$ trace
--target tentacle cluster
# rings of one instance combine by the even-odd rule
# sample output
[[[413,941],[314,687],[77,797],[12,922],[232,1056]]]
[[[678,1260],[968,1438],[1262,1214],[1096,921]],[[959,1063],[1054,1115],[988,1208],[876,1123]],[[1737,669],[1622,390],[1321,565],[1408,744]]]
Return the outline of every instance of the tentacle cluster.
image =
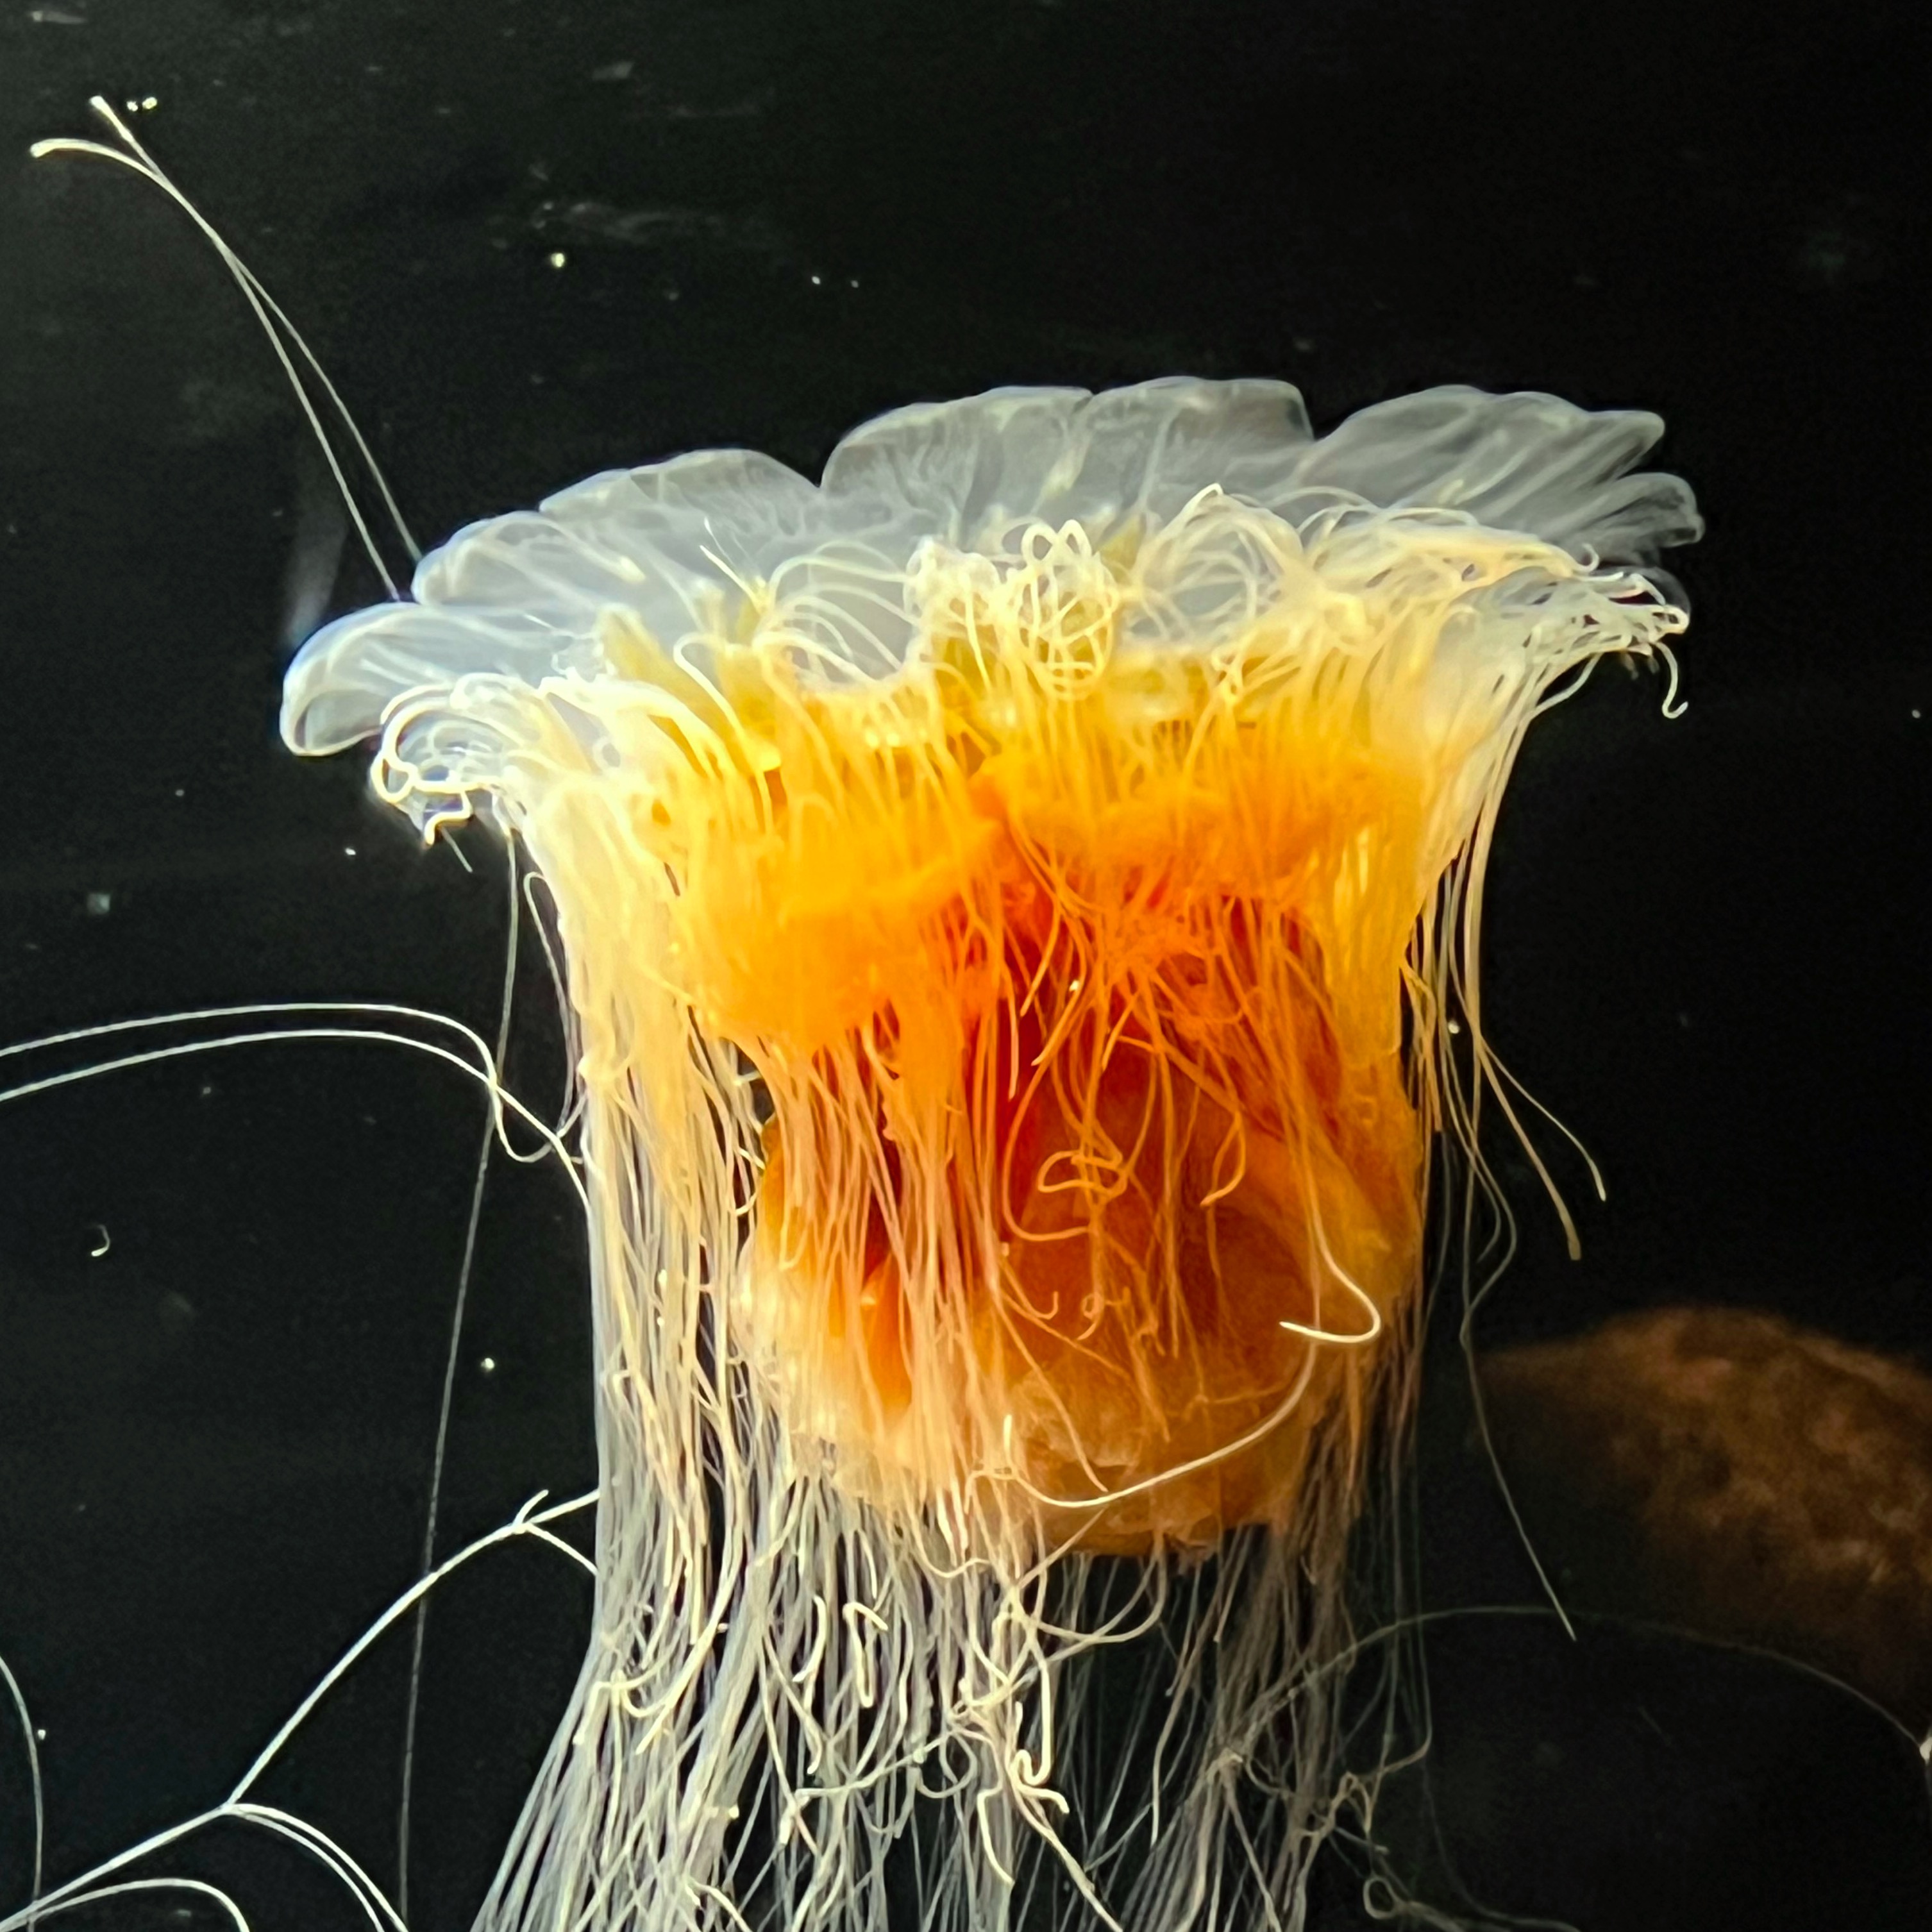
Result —
[[[1655,423],[1458,390],[1406,399],[1314,441],[1280,385],[1156,384],[1106,397],[1019,392],[884,419],[842,445],[820,490],[761,458],[713,455],[605,479],[462,536],[418,573],[416,594],[318,638],[290,673],[286,730],[303,750],[379,733],[376,785],[428,830],[481,808],[525,844],[556,904],[577,1029],[592,1231],[604,1477],[597,1629],[578,1696],[484,1916],[490,1926],[883,1928],[890,1846],[917,1842],[928,1925],[1015,1924],[1033,1886],[1095,1922],[1156,1928],[1297,1923],[1308,1851],[1328,1826],[1346,1546],[1380,1418],[1401,1406],[1418,1300],[1430,1133],[1462,1118],[1442,1082],[1440,1030],[1474,962],[1475,880],[1522,732],[1602,655],[1663,652],[1684,616],[1631,562],[1695,530],[1682,484],[1625,473]],[[1167,1624],[1172,1682],[1140,1784],[1069,1756],[1082,1656]]]

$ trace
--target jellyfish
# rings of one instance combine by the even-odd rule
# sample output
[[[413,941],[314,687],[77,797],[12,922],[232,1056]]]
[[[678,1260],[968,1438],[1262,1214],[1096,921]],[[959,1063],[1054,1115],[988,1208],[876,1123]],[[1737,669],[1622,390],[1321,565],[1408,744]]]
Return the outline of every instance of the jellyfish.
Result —
[[[373,786],[428,838],[473,818],[502,833],[547,896],[567,986],[595,1311],[598,1589],[583,1671],[480,1916],[479,1926],[883,1932],[910,1870],[928,1928],[1092,1924],[1156,1932],[1304,1923],[1311,1858],[1375,1778],[1341,1771],[1352,1532],[1402,1451],[1444,1154],[1480,1192],[1480,1108],[1516,1107],[1484,1035],[1478,953],[1486,866],[1505,783],[1527,728],[1611,656],[1665,664],[1686,616],[1656,557],[1699,529],[1686,485],[1635,467],[1661,431],[1650,414],[1444,387],[1367,407],[1319,437],[1286,382],[1166,379],[1103,392],[1022,387],[894,411],[842,441],[817,484],[756,453],[715,450],[604,475],[460,532],[420,564],[408,595],[330,624],[289,669],[282,730],[305,755],[373,746]],[[1100,1685],[1118,1657],[1136,1658],[1128,1750]]]

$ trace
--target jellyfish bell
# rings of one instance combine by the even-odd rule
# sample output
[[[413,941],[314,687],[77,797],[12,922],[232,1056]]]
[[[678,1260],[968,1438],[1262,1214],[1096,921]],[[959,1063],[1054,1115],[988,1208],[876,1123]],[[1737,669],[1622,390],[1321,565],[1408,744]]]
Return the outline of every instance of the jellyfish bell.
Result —
[[[1653,416],[1444,388],[1367,409],[1318,439],[1286,384],[1168,380],[1107,392],[1017,388],[885,416],[842,442],[817,486],[765,457],[716,451],[604,476],[462,532],[419,566],[410,596],[332,624],[290,666],[283,730],[304,754],[374,742],[375,788],[426,833],[479,814],[518,842],[549,890],[566,963],[592,1222],[602,1472],[596,1626],[582,1678],[481,1922],[880,1928],[890,1846],[922,1829],[928,1924],[1012,1923],[1040,1856],[1102,1922],[1156,1929],[1299,1922],[1310,1847],[1330,1828],[1346,1545],[1371,1463],[1393,1441],[1412,1384],[1432,1140],[1468,1131],[1472,1094],[1443,1042],[1457,1012],[1484,1078],[1475,950],[1483,868],[1505,780],[1527,724],[1606,655],[1663,657],[1684,614],[1647,566],[1699,526],[1684,484],[1633,467],[1660,431]],[[1215,1559],[1172,1654],[1173,1708],[1149,1792],[1094,1801],[1066,1706],[1084,1654],[1145,1630],[1175,1575]],[[1104,1558],[1142,1579],[1133,1607],[1084,1590]]]

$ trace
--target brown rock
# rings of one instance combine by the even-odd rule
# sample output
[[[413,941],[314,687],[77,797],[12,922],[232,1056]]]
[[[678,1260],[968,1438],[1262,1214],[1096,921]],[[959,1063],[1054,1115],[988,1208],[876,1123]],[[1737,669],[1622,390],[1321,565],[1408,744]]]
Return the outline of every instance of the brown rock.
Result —
[[[1570,1606],[1642,1617],[1782,1653],[1837,1676],[1920,1730],[1932,1720],[1932,1380],[1913,1367],[1757,1311],[1714,1307],[1675,1307],[1622,1317],[1583,1336],[1504,1350],[1484,1358],[1480,1376],[1496,1446],[1536,1547]]]

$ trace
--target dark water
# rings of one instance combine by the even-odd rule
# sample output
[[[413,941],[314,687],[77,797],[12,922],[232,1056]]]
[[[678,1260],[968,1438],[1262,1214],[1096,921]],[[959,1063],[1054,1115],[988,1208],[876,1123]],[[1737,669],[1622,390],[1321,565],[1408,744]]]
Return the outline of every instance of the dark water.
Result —
[[[1533,738],[1493,868],[1488,1007],[1502,1052],[1604,1165],[1610,1202],[1580,1207],[1586,1258],[1569,1264],[1525,1166],[1506,1162],[1526,1247],[1478,1331],[1497,1349],[1663,1304],[1763,1309],[1906,1364],[1929,1364],[1924,929],[1931,701],[1914,504],[1923,440],[1922,235],[1907,188],[1923,123],[1903,5],[1800,0],[1798,9],[1576,5],[819,0],[708,5],[10,0],[0,23],[1,1036],[233,1000],[350,997],[410,1001],[494,1028],[504,924],[500,875],[424,852],[364,798],[354,762],[298,768],[272,733],[290,603],[317,579],[314,464],[275,368],[217,262],[159,197],[109,169],[23,159],[30,138],[85,128],[87,95],[157,100],[137,127],[297,319],[348,394],[425,539],[601,468],[712,442],[758,446],[810,470],[844,429],[885,406],[1016,381],[1101,384],[1172,372],[1288,376],[1324,424],[1378,397],[1446,380],[1659,409],[1712,528],[1678,564],[1694,600],[1682,720],[1613,668]],[[44,1729],[50,1874],[58,1879],[219,1796],[321,1670],[412,1575],[480,1111],[455,1075],[380,1048],[288,1046],[174,1063],[25,1102],[0,1114],[0,1642]],[[1900,1732],[1844,1694],[1779,1665],[1601,1623],[1572,1646],[1545,1619],[1465,1617],[1430,1646],[1438,1853],[1414,1798],[1389,1828],[1430,1894],[1613,1928],[1924,1924],[1932,1894],[1922,1767]],[[428,1932],[466,1922],[573,1670],[587,1591],[556,1557],[512,1550],[439,1597],[428,1655],[414,1894]],[[497,1168],[487,1201],[454,1412],[444,1545],[590,1478],[579,1235],[555,1177]],[[263,1787],[392,1874],[404,1644],[358,1672]],[[1427,1419],[1421,1489],[1431,1606],[1534,1602],[1534,1583],[1468,1441],[1452,1372]],[[233,1878],[263,1928],[355,1922],[293,1854],[228,1834],[188,1865]],[[25,1900],[28,1796],[11,1720],[0,1717],[0,1910]],[[512,1074],[547,1092],[556,1064],[540,976],[527,969]],[[347,555],[332,608],[376,588]],[[86,1922],[164,1923],[153,1898]]]

